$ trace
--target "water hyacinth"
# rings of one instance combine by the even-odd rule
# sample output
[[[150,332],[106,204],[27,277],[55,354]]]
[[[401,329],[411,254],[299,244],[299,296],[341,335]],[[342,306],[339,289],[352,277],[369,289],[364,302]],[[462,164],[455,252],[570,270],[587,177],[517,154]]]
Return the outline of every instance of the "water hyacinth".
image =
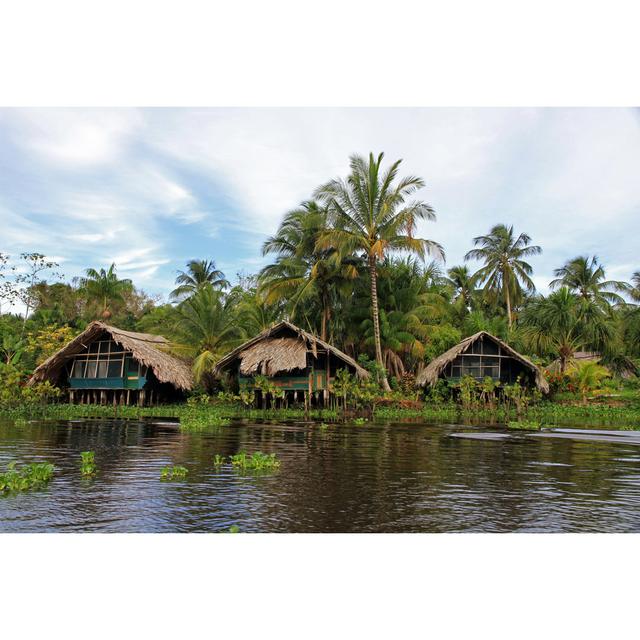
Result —
[[[0,493],[20,492],[40,488],[46,486],[53,476],[54,472],[54,466],[47,462],[27,464],[23,467],[18,469],[15,462],[12,462],[7,465],[7,472],[0,474]]]
[[[166,481],[170,481],[180,479],[184,479],[189,474],[188,469],[182,466],[177,465],[173,466],[169,465],[163,468],[161,472],[161,480]]]
[[[230,457],[230,461],[233,467],[239,470],[251,470],[255,471],[268,470],[274,470],[279,468],[281,464],[274,453],[267,454],[257,451],[250,456],[244,452],[240,452]]]
[[[82,475],[86,477],[92,476],[97,473],[97,467],[95,463],[95,452],[91,451],[80,452],[81,459],[80,470]]]

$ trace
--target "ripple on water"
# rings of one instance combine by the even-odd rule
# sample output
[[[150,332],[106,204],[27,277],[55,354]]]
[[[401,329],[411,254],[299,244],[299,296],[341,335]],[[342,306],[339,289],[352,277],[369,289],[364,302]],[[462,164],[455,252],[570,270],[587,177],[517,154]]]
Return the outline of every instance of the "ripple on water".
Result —
[[[12,461],[50,460],[57,472],[49,487],[41,491],[0,498],[0,531],[57,531],[216,532],[237,524],[242,531],[366,531],[370,532],[565,531],[640,531],[640,478],[635,434],[627,432],[558,429],[544,433],[520,433],[451,424],[333,425],[320,430],[315,423],[240,423],[201,434],[182,434],[173,423],[158,419],[155,423],[92,420],[0,425],[0,466]],[[276,453],[283,464],[278,472],[258,475],[238,473],[229,466],[213,468],[214,454],[228,456],[239,451]],[[99,473],[95,479],[83,480],[78,473],[79,451],[95,450]],[[167,464],[179,464],[190,469],[185,481],[160,482],[160,470]]]

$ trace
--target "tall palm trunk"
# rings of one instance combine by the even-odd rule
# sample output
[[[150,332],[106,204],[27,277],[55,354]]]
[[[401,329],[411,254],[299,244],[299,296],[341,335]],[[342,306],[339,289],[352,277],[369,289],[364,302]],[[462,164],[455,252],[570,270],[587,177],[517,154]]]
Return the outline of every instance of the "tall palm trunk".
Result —
[[[508,327],[510,331],[512,327],[512,318],[511,305],[509,291],[508,287],[505,287],[505,292],[506,302],[508,321]]]
[[[377,291],[377,278],[376,257],[370,254],[369,259],[369,266],[371,289],[371,297],[372,311],[374,330],[374,337],[376,356],[376,361],[381,370],[381,377],[380,382],[384,391],[390,391],[390,387],[386,376],[381,347],[381,338],[379,320],[379,313]]]
[[[327,341],[327,330],[330,313],[329,300],[328,302],[327,296],[323,294],[321,299],[322,299],[321,329],[321,336],[320,336],[323,341]]]
[[[512,320],[511,301],[509,287],[510,283],[510,279],[508,277],[508,270],[503,263],[502,270],[502,283],[504,290],[506,307],[507,311],[508,329],[511,330],[512,326]]]

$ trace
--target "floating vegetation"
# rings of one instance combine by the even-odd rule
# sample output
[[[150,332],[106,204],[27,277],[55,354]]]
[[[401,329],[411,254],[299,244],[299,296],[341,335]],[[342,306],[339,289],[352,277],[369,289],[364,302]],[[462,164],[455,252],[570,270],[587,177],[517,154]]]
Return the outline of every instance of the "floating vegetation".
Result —
[[[240,533],[240,527],[237,525],[231,525],[228,530],[227,533]]]
[[[229,420],[225,418],[214,410],[197,411],[189,410],[186,414],[180,417],[180,429],[184,431],[198,432],[228,424]]]
[[[507,425],[509,429],[527,430],[538,431],[542,428],[542,424],[540,421],[530,420],[522,420],[518,421],[508,421]]]
[[[48,462],[28,464],[21,468],[16,468],[16,463],[12,462],[7,465],[7,472],[0,474],[0,493],[20,492],[40,488],[46,486],[53,476],[54,472],[54,466]]]
[[[220,455],[221,454],[216,454],[213,459],[213,465],[217,467],[219,467],[225,464],[226,457],[225,459],[225,457]]]
[[[174,480],[183,479],[189,474],[188,469],[182,466],[174,466],[168,465],[163,468],[161,472],[161,480],[166,481],[170,481]]]
[[[81,458],[80,469],[82,476],[89,477],[95,475],[97,472],[97,467],[95,463],[95,452],[91,451],[86,451],[80,453]]]
[[[274,470],[279,468],[281,464],[274,453],[266,454],[258,451],[249,456],[246,452],[240,452],[230,457],[231,466],[239,470],[251,470],[255,471],[270,470]]]
[[[367,420],[365,418],[359,417],[357,419],[356,417],[353,421],[354,424],[360,426],[366,424]]]

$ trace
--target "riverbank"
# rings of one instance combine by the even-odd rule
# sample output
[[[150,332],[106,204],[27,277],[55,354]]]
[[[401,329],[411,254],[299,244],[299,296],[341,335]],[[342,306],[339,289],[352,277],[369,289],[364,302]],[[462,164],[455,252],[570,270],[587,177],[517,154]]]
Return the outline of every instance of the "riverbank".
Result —
[[[446,421],[466,423],[504,423],[517,418],[524,418],[551,425],[579,421],[597,424],[612,424],[640,430],[640,401],[635,397],[615,404],[597,403],[592,404],[543,402],[530,406],[519,414],[513,409],[476,407],[466,409],[457,404],[426,404],[420,408],[378,407],[372,412],[362,412],[345,416],[340,411],[316,409],[307,412],[296,408],[267,410],[247,408],[237,404],[219,402],[207,405],[176,404],[151,407],[53,404],[47,405],[31,405],[9,409],[0,409],[0,417],[11,419],[53,419],[118,418],[133,419],[159,417],[177,419],[184,430],[197,430],[215,426],[221,426],[238,419],[295,420],[310,420],[343,421],[361,424],[371,421]]]

